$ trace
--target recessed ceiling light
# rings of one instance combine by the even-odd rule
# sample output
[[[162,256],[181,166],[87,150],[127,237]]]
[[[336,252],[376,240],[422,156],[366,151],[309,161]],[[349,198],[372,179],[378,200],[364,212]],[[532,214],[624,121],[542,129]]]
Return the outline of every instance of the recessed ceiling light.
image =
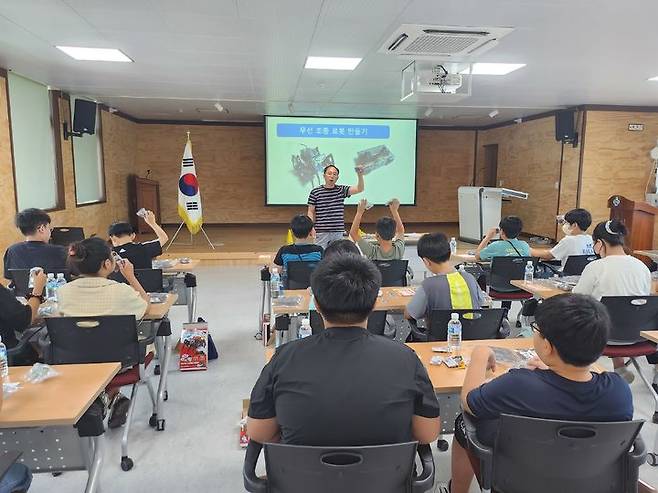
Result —
[[[214,106],[218,112],[222,112],[224,111],[224,107],[218,102],[217,101],[214,105]]]
[[[336,57],[323,57],[309,56],[306,61],[305,68],[310,69],[344,70],[354,70],[358,65],[362,59],[360,58]]]
[[[460,74],[483,75],[506,75],[514,71],[526,66],[526,64],[496,63],[474,63],[472,66],[460,72]]]
[[[55,46],[57,48],[76,60],[89,61],[101,61],[124,62],[133,62],[133,60],[131,59],[118,49],[110,48],[95,48],[81,47],[59,46]]]
[[[656,77],[652,77],[647,80],[650,81],[658,82],[658,76],[654,76]]]
[[[496,110],[491,111],[488,115],[490,118],[494,118],[499,114],[499,110],[496,109]]]

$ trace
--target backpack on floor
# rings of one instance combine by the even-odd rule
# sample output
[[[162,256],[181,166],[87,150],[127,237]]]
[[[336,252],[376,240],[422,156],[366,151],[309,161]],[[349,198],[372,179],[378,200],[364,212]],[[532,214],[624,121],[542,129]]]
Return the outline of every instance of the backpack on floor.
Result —
[[[210,333],[208,333],[208,360],[211,360],[218,359],[219,355],[218,356],[218,351]],[[197,322],[201,323],[205,323],[206,322],[202,317],[198,317],[198,318]]]

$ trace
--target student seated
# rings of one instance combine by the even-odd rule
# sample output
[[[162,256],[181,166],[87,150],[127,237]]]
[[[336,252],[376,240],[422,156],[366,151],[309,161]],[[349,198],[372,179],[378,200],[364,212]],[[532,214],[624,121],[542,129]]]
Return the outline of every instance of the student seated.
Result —
[[[139,320],[145,315],[149,302],[149,297],[136,278],[132,264],[126,258],[116,263],[111,254],[111,249],[107,242],[96,236],[71,245],[69,251],[69,265],[72,272],[80,277],[57,289],[58,307],[61,315],[71,317],[123,315],[133,315]],[[112,409],[108,423],[109,428],[117,428],[125,423],[130,400],[118,392],[118,388],[108,390]],[[116,266],[129,284],[120,283],[106,278],[115,271]]]
[[[360,446],[390,444],[417,440],[421,443],[429,443],[437,439],[440,429],[439,404],[425,368],[414,352],[404,345],[381,336],[374,335],[366,330],[367,319],[375,304],[381,282],[380,273],[370,261],[360,256],[345,254],[323,260],[313,272],[311,283],[317,309],[323,318],[325,329],[318,334],[290,342],[279,347],[272,359],[264,368],[252,391],[247,428],[250,438],[261,443],[279,441],[283,443],[312,446]]]
[[[372,260],[395,260],[402,259],[405,251],[404,232],[404,226],[399,214],[399,209],[400,203],[398,199],[393,199],[389,204],[389,208],[393,217],[383,217],[379,219],[376,224],[376,237],[377,243],[375,244],[363,238],[359,231],[361,220],[366,209],[367,199],[362,199],[358,204],[356,213],[350,231],[350,236],[358,245],[363,255]]]
[[[354,242],[350,240],[346,239],[340,239],[342,240],[337,240],[329,244],[324,251],[323,258],[326,260],[340,255],[351,254],[361,256],[361,252]]]
[[[491,228],[486,234],[476,249],[475,256],[477,260],[490,260],[494,257],[509,256],[518,256],[523,257],[530,256],[530,248],[528,243],[517,238],[523,228],[522,220],[516,216],[507,216],[500,221],[499,228]],[[500,236],[500,241],[490,242],[498,233]]]
[[[153,230],[157,236],[157,239],[139,243],[134,242],[136,235],[133,227],[130,223],[124,222],[117,222],[112,224],[109,228],[108,233],[113,246],[113,250],[122,258],[129,260],[135,269],[152,269],[152,260],[162,254],[162,248],[168,240],[168,236],[164,230],[157,224],[153,211],[146,211],[144,220]]]
[[[294,243],[290,245],[285,245],[280,248],[275,257],[273,263],[286,269],[289,261],[318,261],[322,259],[323,249],[322,247],[314,243],[316,237],[313,221],[306,215],[300,214],[293,217],[290,224],[294,239]]]
[[[633,404],[630,388],[619,375],[609,372],[598,373],[590,371],[590,365],[597,361],[606,345],[610,327],[610,319],[606,309],[601,303],[585,295],[563,294],[544,300],[537,308],[536,321],[533,325],[533,344],[539,358],[528,363],[528,368],[514,369],[488,382],[487,372],[497,366],[492,348],[480,346],[473,350],[461,394],[462,408],[475,420],[478,438],[486,445],[492,445],[497,431],[497,420],[502,414],[571,421],[625,421],[633,418]],[[451,493],[467,493],[473,476],[464,429],[462,415],[456,419],[452,455]]]
[[[651,273],[645,264],[637,258],[626,254],[624,247],[624,239],[627,233],[626,227],[620,222],[615,219],[598,223],[593,232],[593,251],[602,258],[589,263],[585,268],[579,280],[571,292],[590,295],[598,300],[605,296],[647,296],[651,294]],[[623,358],[613,358],[613,364],[616,372],[622,375],[631,384],[635,376],[624,364]],[[650,355],[647,359],[652,363],[658,363],[658,357]]]
[[[480,309],[484,300],[484,294],[480,288],[474,276],[468,272],[456,271],[449,261],[451,254],[449,239],[442,233],[424,234],[419,240],[417,247],[418,255],[433,276],[425,279],[418,288],[405,309],[405,318],[410,319],[419,319],[424,318],[430,314],[432,310],[461,309]]]
[[[25,241],[11,245],[4,254],[4,275],[5,279],[11,279],[10,269],[30,269],[34,267],[40,267],[47,272],[55,273],[66,268],[67,251],[65,247],[48,243],[51,236],[51,217],[41,209],[30,208],[19,212],[15,218],[15,225],[25,237]]]
[[[562,224],[562,230],[565,235],[551,250],[531,248],[531,256],[546,260],[557,260],[561,261],[561,267],[564,267],[569,256],[584,255],[590,255],[594,254],[592,237],[586,233],[592,222],[591,214],[585,209],[578,208],[568,211],[564,216],[564,221]]]

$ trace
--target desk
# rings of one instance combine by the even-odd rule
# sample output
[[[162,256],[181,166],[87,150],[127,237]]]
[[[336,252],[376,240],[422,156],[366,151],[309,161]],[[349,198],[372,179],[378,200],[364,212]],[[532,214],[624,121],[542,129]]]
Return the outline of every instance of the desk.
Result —
[[[166,316],[170,309],[175,303],[178,298],[178,295],[174,293],[169,293],[165,302],[156,304],[152,303],[149,306],[142,320],[160,320]]]
[[[655,262],[658,262],[658,250],[636,250],[632,253],[639,255],[645,256],[649,258]]]
[[[186,305],[188,309],[188,322],[192,323],[196,321],[196,303],[197,287],[195,282],[193,286],[188,287],[185,280],[186,274],[195,270],[199,265],[202,260],[196,259],[192,259],[187,263],[182,263],[177,259],[170,259],[165,262],[174,261],[173,265],[162,267],[165,283],[165,287],[170,291],[177,293],[180,301],[176,304]],[[153,265],[158,265],[156,260]]]
[[[658,330],[654,330],[650,331],[641,331],[640,334],[642,337],[652,342],[657,343],[658,343]]]
[[[185,273],[194,271],[198,267],[202,260],[196,259],[192,259],[187,263],[183,263],[178,259],[171,259],[176,262],[171,266],[167,267],[162,267],[163,273],[177,272],[181,272]]]
[[[522,280],[511,280],[509,283],[525,291],[530,293],[537,298],[542,299],[546,299],[561,294],[570,293],[570,291],[566,291],[558,288],[553,285],[551,280],[547,279],[536,279],[529,283]],[[658,294],[658,280],[652,280],[651,295],[655,295]]]
[[[7,443],[0,450],[4,451],[21,449],[24,454],[21,460],[35,472],[45,472],[88,469],[89,474],[85,491],[89,493],[97,490],[102,464],[102,436],[90,438],[86,447],[73,427],[120,369],[120,363],[101,363],[97,364],[57,365],[53,366],[60,374],[56,377],[38,384],[22,383],[21,388],[14,394],[5,398],[0,415],[0,442]],[[21,381],[30,367],[10,367],[10,381]]]

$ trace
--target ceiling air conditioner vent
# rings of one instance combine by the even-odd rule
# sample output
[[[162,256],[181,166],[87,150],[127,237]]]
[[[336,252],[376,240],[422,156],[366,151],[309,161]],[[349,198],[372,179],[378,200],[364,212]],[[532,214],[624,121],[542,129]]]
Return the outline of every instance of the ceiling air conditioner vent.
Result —
[[[513,28],[503,27],[458,27],[403,24],[391,35],[381,47],[378,52],[398,56],[419,58],[417,57],[466,59],[474,55],[478,55],[494,47],[501,38],[513,31]]]

